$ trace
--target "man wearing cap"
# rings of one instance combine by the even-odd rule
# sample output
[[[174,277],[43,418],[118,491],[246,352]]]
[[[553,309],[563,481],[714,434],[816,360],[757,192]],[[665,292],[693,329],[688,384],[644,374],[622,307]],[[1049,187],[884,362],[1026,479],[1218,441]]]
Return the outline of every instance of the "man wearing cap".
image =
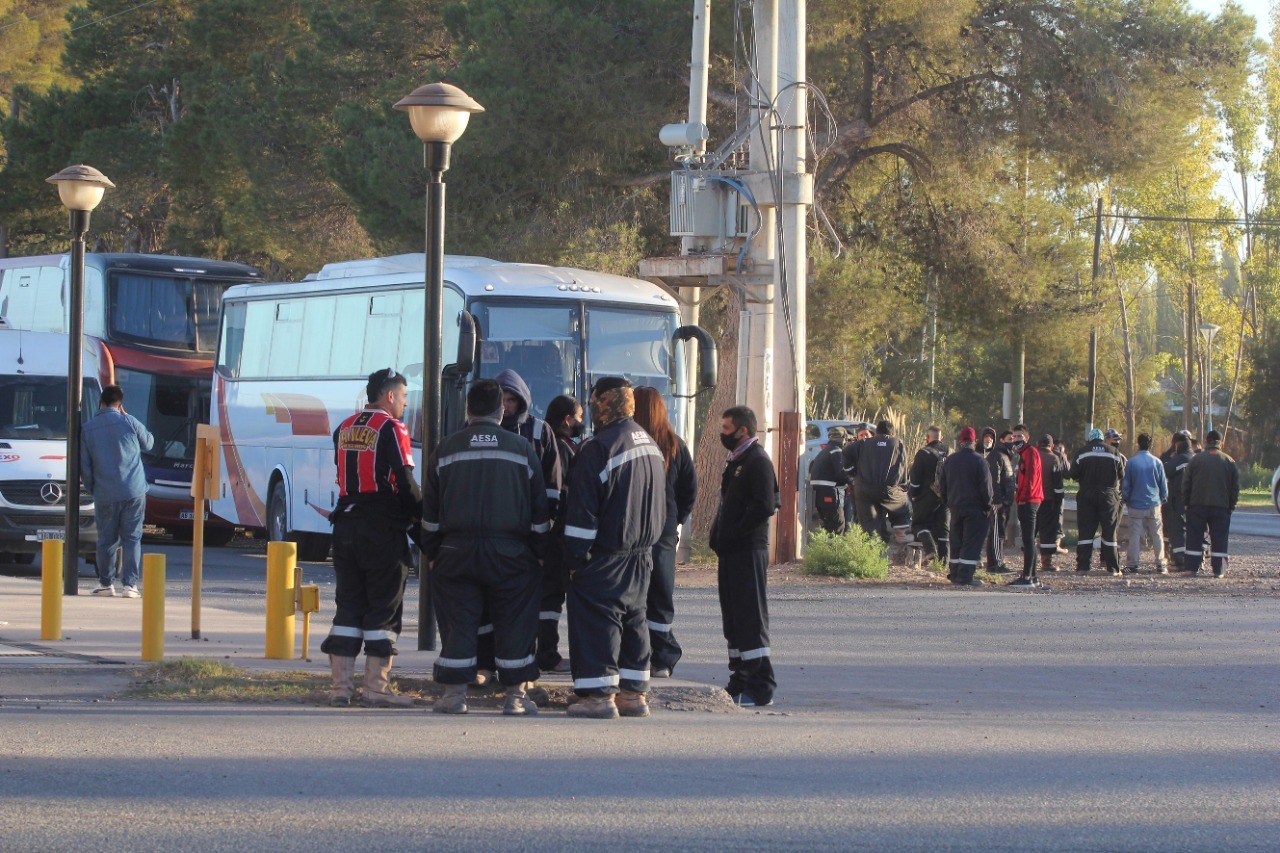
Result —
[[[924,546],[926,552],[933,551],[932,556],[944,562],[948,562],[948,507],[941,499],[937,484],[940,466],[948,454],[948,447],[941,441],[942,433],[941,427],[931,426],[926,431],[927,443],[918,450],[909,473],[908,497],[911,501],[912,521],[912,533]]]
[[[1223,578],[1227,562],[1230,519],[1239,499],[1239,473],[1235,461],[1220,449],[1221,435],[1215,430],[1210,430],[1206,435],[1204,450],[1193,458],[1184,472],[1181,488],[1186,510],[1186,567],[1193,575],[1198,574],[1204,555],[1206,529],[1213,550],[1210,554],[1214,578]]]
[[[1042,569],[1056,572],[1053,562],[1061,535],[1061,511],[1065,493],[1065,482],[1066,467],[1054,449],[1054,437],[1046,433],[1038,440],[1037,445],[1041,460],[1041,474],[1044,499],[1037,512],[1036,525],[1039,542],[1039,557]]]
[[[958,434],[958,450],[941,461],[937,480],[940,500],[950,513],[950,547],[948,563],[948,579],[955,585],[981,586],[983,582],[974,578],[983,545],[989,530],[993,499],[991,480],[986,462],[975,449],[976,434],[973,428],[966,426]]]
[[[1161,574],[1168,574],[1164,556],[1164,543],[1161,528],[1160,505],[1168,500],[1168,490],[1164,468],[1159,459],[1150,453],[1150,435],[1143,433],[1136,438],[1139,450],[1126,464],[1122,488],[1122,497],[1129,516],[1129,539],[1125,572],[1134,573],[1138,571],[1142,536],[1145,531],[1154,546],[1156,570]]]
[[[1125,462],[1119,453],[1105,442],[1101,430],[1093,429],[1088,432],[1086,443],[1076,452],[1071,469],[1071,475],[1079,484],[1077,499],[1077,513],[1079,532],[1077,548],[1077,571],[1089,572],[1095,534],[1101,527],[1101,553],[1104,567],[1117,576],[1121,574],[1117,553],[1116,533],[1121,513],[1120,486],[1124,478]]]
[[[1163,460],[1168,492],[1168,498],[1162,508],[1163,529],[1169,544],[1168,552],[1173,563],[1179,569],[1184,568],[1186,547],[1186,508],[1182,494],[1182,480],[1185,470],[1194,457],[1191,448],[1191,434],[1184,429],[1174,434],[1172,445]]]
[[[827,430],[828,441],[818,452],[809,469],[810,482],[817,512],[827,533],[842,534],[845,528],[843,501],[845,487],[849,484],[849,479],[843,467],[842,454],[847,432],[842,426],[831,426]]]
[[[607,376],[597,380],[588,399],[595,436],[583,444],[575,458],[565,512],[565,542],[572,555],[568,595],[570,660],[574,691],[580,700],[568,708],[569,716],[602,719],[649,716],[648,696],[651,650],[646,617],[646,601],[652,566],[652,549],[664,532],[666,511],[666,474],[664,456],[652,438],[634,421],[635,401],[631,383],[623,377]]]
[[[421,492],[414,478],[409,429],[399,420],[407,406],[407,382],[403,375],[388,367],[370,374],[366,388],[368,406],[341,422],[333,435],[339,497],[330,517],[333,528],[333,557],[335,580],[335,613],[330,633],[320,647],[329,657],[332,674],[331,705],[348,705],[354,696],[354,661],[363,647],[366,657],[362,704],[373,707],[411,706],[414,700],[391,691],[389,674],[401,625],[404,586],[409,570],[408,530],[420,515]]]

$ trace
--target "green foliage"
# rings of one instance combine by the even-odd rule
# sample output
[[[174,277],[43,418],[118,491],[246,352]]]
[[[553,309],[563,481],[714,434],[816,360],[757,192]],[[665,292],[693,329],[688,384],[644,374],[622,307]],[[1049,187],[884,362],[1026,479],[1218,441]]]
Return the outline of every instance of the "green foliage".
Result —
[[[806,574],[846,578],[881,579],[887,577],[889,568],[884,544],[878,536],[866,533],[855,524],[841,535],[831,534],[821,530],[813,532],[805,549],[802,571]]]

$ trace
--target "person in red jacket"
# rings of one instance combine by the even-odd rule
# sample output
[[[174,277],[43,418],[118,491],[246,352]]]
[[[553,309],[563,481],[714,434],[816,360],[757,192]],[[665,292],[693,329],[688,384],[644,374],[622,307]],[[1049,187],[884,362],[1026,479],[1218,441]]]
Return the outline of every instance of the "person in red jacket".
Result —
[[[1011,450],[1019,459],[1015,500],[1023,550],[1023,572],[1020,578],[1013,580],[1010,585],[1035,587],[1040,585],[1037,576],[1037,549],[1036,523],[1038,511],[1044,500],[1042,477],[1042,460],[1038,449],[1029,443],[1029,428],[1024,424],[1019,424],[1014,429]]]

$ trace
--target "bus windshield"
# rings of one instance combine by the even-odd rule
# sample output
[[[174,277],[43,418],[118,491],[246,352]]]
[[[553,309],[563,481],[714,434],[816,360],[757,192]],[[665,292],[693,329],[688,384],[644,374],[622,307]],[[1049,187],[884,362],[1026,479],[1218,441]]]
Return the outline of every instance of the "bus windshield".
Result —
[[[171,376],[117,368],[116,380],[125,393],[124,408],[145,424],[155,440],[152,450],[143,454],[144,466],[161,470],[147,473],[189,482],[194,457],[196,424],[207,422],[210,394],[211,378]],[[172,477],[176,472],[182,472],[182,476]]]
[[[67,382],[66,376],[0,376],[0,439],[15,440],[66,440]],[[97,387],[89,382],[85,382],[82,394],[82,422],[86,419],[91,408],[96,408],[99,394]]]
[[[191,353],[212,354],[216,343],[219,305],[222,293],[234,282],[210,280],[179,276],[116,271],[110,275],[107,294],[108,316],[107,328],[112,339],[157,348]]]
[[[577,303],[539,304],[482,301],[471,306],[480,324],[483,341],[476,375],[491,379],[504,369],[515,370],[525,381],[533,395],[532,414],[543,418],[547,404],[558,395],[569,394],[584,400],[595,379],[610,375],[626,376],[635,385],[654,386],[671,404],[669,372],[670,347],[677,320],[675,313]]]

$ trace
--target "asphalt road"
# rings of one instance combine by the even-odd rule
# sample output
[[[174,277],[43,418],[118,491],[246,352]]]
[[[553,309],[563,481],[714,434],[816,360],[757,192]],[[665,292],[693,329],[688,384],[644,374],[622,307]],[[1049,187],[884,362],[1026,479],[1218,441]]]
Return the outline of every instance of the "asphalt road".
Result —
[[[618,846],[633,850],[1126,850],[1275,851],[1280,833],[1280,599],[1274,597],[983,592],[805,585],[774,589],[772,646],[780,684],[775,708],[724,713],[657,711],[651,720],[575,721],[556,713],[522,721],[485,713],[450,719],[420,712],[345,710],[291,706],[221,706],[62,701],[0,709],[0,847],[7,849],[303,849],[557,850]],[[714,590],[681,589],[676,630],[687,651],[678,676],[719,683],[725,675]],[[226,549],[208,559],[206,589],[221,605],[258,606],[263,557],[243,549]],[[308,582],[332,582],[317,565],[308,569]]]

